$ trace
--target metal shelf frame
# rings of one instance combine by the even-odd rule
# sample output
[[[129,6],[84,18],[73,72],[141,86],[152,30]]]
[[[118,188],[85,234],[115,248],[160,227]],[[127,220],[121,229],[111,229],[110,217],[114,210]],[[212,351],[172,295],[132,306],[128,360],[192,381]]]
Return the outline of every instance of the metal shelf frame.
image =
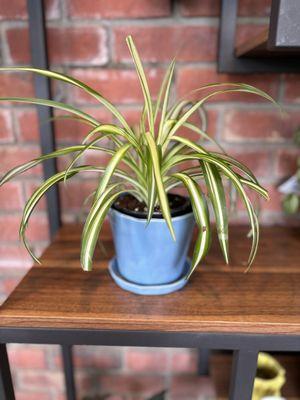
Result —
[[[235,54],[235,43],[239,0],[222,0],[219,36],[218,67],[218,72],[223,73],[242,73],[246,74],[255,73],[300,73],[300,7],[299,0],[272,0],[272,4],[269,29],[269,34],[266,52],[266,57],[237,57]],[[282,54],[285,51],[292,50],[299,50],[299,56],[294,56]],[[270,57],[270,53],[276,53],[276,51],[281,52],[277,57]]]

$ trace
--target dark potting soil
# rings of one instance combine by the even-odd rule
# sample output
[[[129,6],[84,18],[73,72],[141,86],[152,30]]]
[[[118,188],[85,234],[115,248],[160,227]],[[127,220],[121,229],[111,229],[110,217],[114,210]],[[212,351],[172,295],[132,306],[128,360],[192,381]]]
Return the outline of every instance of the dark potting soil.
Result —
[[[115,202],[113,206],[117,210],[125,213],[131,215],[141,218],[147,218],[147,207],[145,203],[138,200],[132,195],[128,193],[120,196]],[[168,197],[171,214],[173,216],[181,215],[191,211],[190,202],[188,198],[175,194],[168,194]],[[161,211],[159,206],[155,206],[153,218],[161,218],[162,216]]]

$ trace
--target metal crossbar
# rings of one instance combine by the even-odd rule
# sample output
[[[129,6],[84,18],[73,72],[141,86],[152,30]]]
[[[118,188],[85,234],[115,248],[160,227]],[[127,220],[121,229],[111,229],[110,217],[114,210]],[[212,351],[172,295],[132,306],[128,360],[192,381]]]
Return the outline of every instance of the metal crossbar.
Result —
[[[3,386],[1,400],[12,400],[13,390],[5,344],[12,343],[57,344],[62,345],[65,371],[66,392],[69,400],[75,400],[76,396],[73,372],[71,345],[123,346],[197,348],[232,350],[234,354],[229,400],[251,400],[256,368],[258,351],[275,351],[296,352],[300,351],[300,337],[296,335],[233,334],[209,333],[169,332],[147,331],[125,331],[76,329],[14,328],[0,328],[0,344],[1,375]]]

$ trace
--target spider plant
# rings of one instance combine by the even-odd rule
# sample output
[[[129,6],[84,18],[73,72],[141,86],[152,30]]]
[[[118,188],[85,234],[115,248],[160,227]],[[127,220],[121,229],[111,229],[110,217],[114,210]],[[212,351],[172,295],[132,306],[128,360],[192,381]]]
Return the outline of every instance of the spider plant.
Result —
[[[73,155],[72,161],[66,169],[52,176],[36,189],[25,205],[20,226],[20,236],[26,248],[36,262],[40,262],[31,250],[26,237],[26,230],[30,216],[39,201],[48,189],[59,182],[67,180],[80,173],[93,172],[100,177],[92,196],[93,200],[83,228],[81,250],[81,263],[84,270],[88,271],[92,269],[94,251],[103,222],[111,206],[121,194],[128,192],[147,205],[147,222],[151,221],[155,206],[159,208],[172,236],[176,240],[174,233],[167,193],[181,185],[188,191],[196,223],[199,229],[198,237],[195,244],[189,276],[207,253],[209,248],[212,234],[208,203],[214,214],[220,246],[226,263],[229,259],[228,246],[228,214],[226,202],[226,180],[231,183],[241,198],[247,211],[252,231],[252,245],[247,264],[252,265],[257,250],[259,237],[259,224],[253,205],[249,199],[246,189],[251,189],[268,200],[268,193],[259,183],[251,171],[243,164],[222,151],[210,151],[204,147],[203,141],[196,143],[181,135],[182,129],[187,129],[199,135],[199,137],[218,145],[205,130],[189,121],[193,113],[203,110],[204,104],[215,96],[222,94],[244,92],[257,95],[274,102],[268,94],[252,86],[241,83],[214,83],[195,90],[193,94],[199,96],[195,102],[184,98],[170,105],[170,93],[175,64],[174,59],[167,70],[156,100],[151,97],[146,76],[132,37],[128,36],[126,41],[133,60],[144,98],[138,129],[132,128],[115,106],[98,92],[81,81],[61,73],[29,67],[0,68],[1,70],[28,71],[75,86],[94,98],[111,112],[118,122],[117,124],[106,124],[75,107],[65,103],[37,98],[4,97],[0,100],[22,103],[28,103],[52,107],[62,110],[91,128],[81,144],[63,148],[35,159],[11,170],[0,180],[0,186],[17,175],[51,158]],[[105,165],[93,166],[79,164],[81,158],[87,150],[97,153],[104,152],[110,156],[110,161]],[[102,144],[104,138],[110,142],[109,148]],[[201,189],[200,182],[206,186],[205,190]],[[188,162],[193,162],[193,166],[187,167]]]

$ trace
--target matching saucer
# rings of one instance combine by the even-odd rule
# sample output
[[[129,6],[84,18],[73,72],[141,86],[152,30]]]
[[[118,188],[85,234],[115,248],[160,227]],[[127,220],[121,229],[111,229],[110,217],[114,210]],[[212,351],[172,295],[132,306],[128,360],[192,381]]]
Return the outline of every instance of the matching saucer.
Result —
[[[116,258],[110,260],[108,268],[111,276],[117,285],[123,289],[130,292],[141,295],[162,295],[171,293],[181,289],[186,285],[188,281],[185,278],[190,268],[191,260],[187,259],[186,261],[183,275],[177,280],[167,284],[147,285],[138,284],[127,280],[120,274]]]

